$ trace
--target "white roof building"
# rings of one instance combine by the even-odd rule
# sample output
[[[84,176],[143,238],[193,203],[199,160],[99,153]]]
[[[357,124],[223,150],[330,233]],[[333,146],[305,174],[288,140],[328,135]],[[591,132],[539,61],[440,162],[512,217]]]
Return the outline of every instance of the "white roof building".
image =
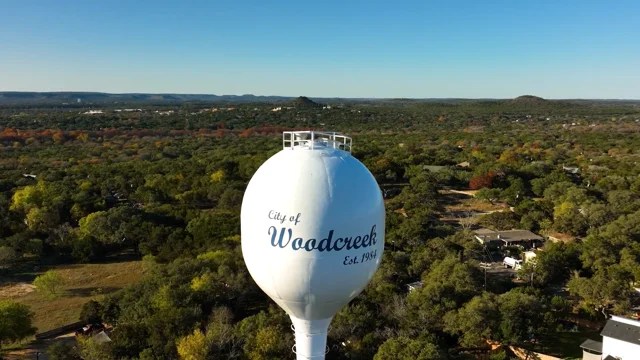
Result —
[[[591,340],[587,340],[580,345],[583,350],[583,360],[614,360],[619,359],[623,360],[632,359],[638,359],[640,352],[640,321],[625,318],[617,316],[613,316],[607,322],[600,335],[602,336],[602,342]]]

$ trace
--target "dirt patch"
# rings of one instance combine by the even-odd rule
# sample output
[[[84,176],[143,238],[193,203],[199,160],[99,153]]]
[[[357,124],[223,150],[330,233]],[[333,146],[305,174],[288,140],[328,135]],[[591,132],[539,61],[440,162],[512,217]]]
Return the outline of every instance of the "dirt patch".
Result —
[[[63,342],[74,346],[76,342],[74,332],[72,332],[67,334],[59,336],[53,339],[38,341],[33,341],[30,343],[25,345],[23,349],[10,351],[4,354],[4,359],[9,360],[36,359],[43,360],[49,359],[47,352],[47,349],[55,343]],[[39,357],[36,356],[40,353]]]
[[[0,299],[7,298],[11,298],[20,297],[26,295],[35,291],[35,286],[31,284],[20,282],[22,283],[14,283],[10,284],[0,285]]]

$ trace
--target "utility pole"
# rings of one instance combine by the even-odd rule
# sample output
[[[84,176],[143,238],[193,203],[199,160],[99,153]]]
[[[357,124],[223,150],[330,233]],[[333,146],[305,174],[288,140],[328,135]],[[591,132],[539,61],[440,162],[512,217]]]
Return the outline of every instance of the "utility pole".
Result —
[[[486,292],[487,284],[487,268],[485,265],[484,270],[484,289]]]

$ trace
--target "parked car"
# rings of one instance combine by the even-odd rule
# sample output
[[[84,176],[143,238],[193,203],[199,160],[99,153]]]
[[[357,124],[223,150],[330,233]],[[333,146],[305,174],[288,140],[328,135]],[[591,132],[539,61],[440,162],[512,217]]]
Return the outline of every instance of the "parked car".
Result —
[[[76,336],[81,335],[93,335],[105,330],[105,326],[103,324],[99,323],[95,323],[93,324],[88,324],[81,328],[77,330],[76,330],[75,334]]]

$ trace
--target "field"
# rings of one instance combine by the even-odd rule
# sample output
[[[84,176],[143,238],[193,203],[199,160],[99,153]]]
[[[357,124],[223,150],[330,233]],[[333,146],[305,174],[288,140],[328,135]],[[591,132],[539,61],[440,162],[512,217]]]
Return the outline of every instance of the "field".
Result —
[[[101,263],[64,265],[48,268],[41,268],[36,272],[22,273],[0,283],[0,299],[8,299],[28,305],[35,314],[34,319],[34,326],[38,327],[38,332],[44,332],[60,326],[78,321],[79,314],[83,305],[90,300],[97,300],[108,294],[140,280],[144,274],[142,261],[120,256]],[[39,292],[31,284],[31,280],[41,273],[50,269],[54,269],[58,271],[65,281],[62,294],[55,298],[50,298]]]
[[[555,334],[552,338],[545,339],[544,346],[536,350],[546,354],[563,358],[582,358],[582,350],[579,346],[587,339],[593,339],[599,341],[602,339],[599,334],[599,331],[589,331],[585,332],[562,332]]]
[[[477,191],[469,190],[464,191],[454,190],[440,190],[441,202],[445,210],[440,220],[444,222],[452,223],[456,223],[464,225],[470,225],[475,224],[479,216],[495,212],[509,210],[508,205],[501,203],[497,203],[493,204],[485,200],[476,199],[474,196]]]

